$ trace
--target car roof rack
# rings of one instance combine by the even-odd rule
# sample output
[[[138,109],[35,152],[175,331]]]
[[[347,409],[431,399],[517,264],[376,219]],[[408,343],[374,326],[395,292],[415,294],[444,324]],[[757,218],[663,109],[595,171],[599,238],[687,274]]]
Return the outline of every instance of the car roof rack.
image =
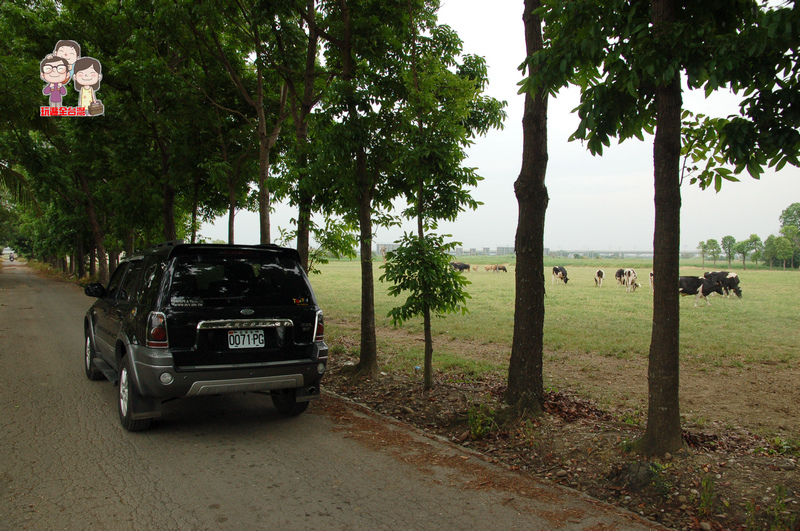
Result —
[[[177,245],[181,245],[185,243],[185,241],[181,239],[177,239],[179,240],[174,240],[162,242],[155,245],[153,247],[157,248],[164,247],[169,247]]]

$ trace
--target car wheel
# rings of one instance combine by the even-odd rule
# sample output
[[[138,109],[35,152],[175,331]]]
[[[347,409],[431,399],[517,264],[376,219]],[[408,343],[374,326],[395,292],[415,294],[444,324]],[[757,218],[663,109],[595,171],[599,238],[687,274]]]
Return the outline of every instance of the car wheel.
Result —
[[[271,396],[274,406],[281,415],[286,416],[298,416],[307,410],[309,403],[308,401],[298,402],[296,399],[296,391],[293,389],[285,389],[283,390],[276,390],[271,392]]]
[[[85,336],[85,343],[84,364],[85,374],[88,379],[92,381],[96,381],[103,378],[103,373],[93,364],[92,360],[95,356],[94,349],[89,331],[87,329]]]
[[[142,400],[141,396],[136,389],[131,377],[130,357],[126,356],[122,361],[122,363],[119,374],[119,397],[118,401],[119,409],[119,415],[122,426],[128,431],[133,432],[142,431],[148,429],[152,421],[152,418],[138,419],[132,419],[132,413]]]

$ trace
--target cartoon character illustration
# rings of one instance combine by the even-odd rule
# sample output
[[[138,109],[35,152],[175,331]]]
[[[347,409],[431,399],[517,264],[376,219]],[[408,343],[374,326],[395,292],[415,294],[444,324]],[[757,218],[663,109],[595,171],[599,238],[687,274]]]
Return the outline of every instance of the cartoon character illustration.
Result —
[[[74,75],[74,65],[77,59],[80,58],[81,50],[80,46],[77,42],[70,40],[61,40],[56,43],[53,53],[53,55],[66,59],[70,66],[70,76]]]
[[[67,94],[66,83],[70,80],[69,65],[67,59],[50,54],[40,63],[40,78],[47,83],[42,92],[44,95],[49,96],[49,103],[50,107],[60,107],[64,96]]]
[[[100,89],[100,82],[102,79],[102,69],[99,61],[91,57],[83,57],[75,61],[73,81],[75,90],[79,92],[79,97],[78,106],[86,108],[89,115],[96,115],[103,114],[102,104],[97,100],[95,92]]]

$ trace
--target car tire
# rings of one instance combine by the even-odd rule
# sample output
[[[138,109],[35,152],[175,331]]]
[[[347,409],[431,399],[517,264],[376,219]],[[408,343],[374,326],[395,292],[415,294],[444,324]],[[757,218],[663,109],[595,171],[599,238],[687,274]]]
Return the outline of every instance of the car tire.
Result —
[[[132,372],[130,357],[126,356],[122,361],[119,373],[119,388],[118,399],[119,415],[122,426],[128,431],[135,432],[147,430],[151,426],[152,418],[136,419],[132,419],[132,412],[137,409],[142,400],[141,396],[137,390],[131,376]]]
[[[96,381],[102,379],[104,375],[93,363],[92,360],[95,356],[95,352],[89,331],[87,330],[85,334],[84,368],[86,377],[92,381]]]
[[[275,390],[271,392],[271,396],[273,403],[279,414],[289,417],[298,416],[307,410],[309,403],[308,401],[297,402],[296,397],[296,393],[295,389],[284,389],[282,390]]]

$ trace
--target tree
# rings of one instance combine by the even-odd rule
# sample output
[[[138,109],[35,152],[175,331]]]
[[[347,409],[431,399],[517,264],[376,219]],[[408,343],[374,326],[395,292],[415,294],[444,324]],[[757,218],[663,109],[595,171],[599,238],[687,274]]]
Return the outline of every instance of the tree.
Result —
[[[461,50],[461,41],[449,27],[435,25],[433,18],[416,17],[410,12],[410,17],[421,31],[414,36],[411,45],[410,68],[402,75],[408,96],[404,104],[404,148],[399,166],[406,178],[405,193],[410,207],[404,214],[417,220],[417,238],[406,235],[397,251],[387,255],[386,272],[380,279],[400,283],[389,290],[395,297],[405,290],[410,290],[411,294],[403,307],[393,309],[390,313],[396,323],[419,315],[423,317],[425,351],[424,364],[424,389],[431,389],[433,384],[432,358],[433,350],[431,314],[440,315],[466,309],[463,287],[468,282],[449,265],[449,252],[456,244],[444,244],[440,236],[425,233],[443,219],[454,221],[465,208],[477,209],[478,205],[466,188],[476,185],[479,179],[474,169],[463,167],[467,147],[475,135],[486,133],[490,127],[502,127],[504,103],[481,95],[489,79],[484,59],[467,55],[459,65],[457,56]]]
[[[762,254],[762,258],[769,263],[770,270],[772,269],[774,260],[777,259],[778,252],[777,245],[777,239],[775,235],[770,235],[764,242],[764,248]]]
[[[397,297],[404,293],[409,294],[403,306],[393,308],[389,313],[395,325],[421,315],[424,316],[425,342],[424,365],[424,389],[429,391],[433,387],[432,368],[432,357],[433,353],[430,318],[431,314],[442,315],[449,313],[466,313],[466,299],[470,298],[463,288],[470,283],[461,272],[455,271],[450,265],[450,257],[449,252],[457,246],[457,242],[444,243],[443,237],[435,234],[417,236],[406,234],[400,241],[400,247],[393,251],[387,253],[386,262],[382,267],[385,271],[380,280],[394,283],[389,288],[389,294]]]
[[[279,2],[249,4],[238,2],[208,0],[201,3],[191,2],[185,4],[177,12],[193,34],[195,48],[204,50],[208,57],[214,57],[214,66],[219,65],[228,73],[241,98],[251,109],[252,117],[245,118],[253,123],[258,143],[258,203],[260,226],[260,241],[263,245],[271,242],[270,221],[271,200],[268,180],[271,161],[270,156],[288,112],[285,108],[286,98],[286,87],[278,79],[269,50],[275,44],[268,38],[273,34],[270,30],[285,6]],[[242,59],[252,55],[252,65],[246,65]],[[216,106],[221,103],[212,101]]]
[[[793,225],[786,224],[781,227],[780,232],[783,237],[785,237],[791,248],[791,261],[792,259],[791,267],[794,268],[794,255],[796,250],[800,245],[800,227]]]
[[[398,75],[408,67],[405,42],[411,42],[416,32],[410,14],[427,8],[427,1],[397,2],[339,0],[327,2],[322,6],[331,21],[323,35],[328,44],[325,50],[325,65],[337,75],[331,82],[317,117],[316,166],[324,173],[329,184],[326,190],[330,203],[329,210],[341,215],[347,222],[358,226],[360,247],[362,288],[360,357],[357,372],[373,377],[378,375],[377,342],[375,329],[374,276],[372,257],[373,221],[376,217],[379,223],[393,223],[384,213],[392,209],[392,201],[404,191],[397,164],[402,152],[402,134],[405,128],[401,113],[406,91]]]
[[[550,87],[547,83],[537,84],[540,68],[530,62],[531,58],[544,50],[539,0],[525,0],[523,16],[527,55],[530,63],[526,65],[528,76],[523,87],[525,94],[523,121],[523,157],[520,172],[515,185],[519,214],[515,246],[517,255],[514,330],[505,401],[519,411],[541,412],[544,401],[543,372],[543,336],[545,312],[544,247],[545,214],[549,200],[545,180],[548,159],[547,146],[547,109]]]
[[[700,241],[697,248],[701,256],[702,262],[702,266],[704,269],[704,264],[705,258],[709,251],[708,244],[706,243],[708,242]]]
[[[29,79],[38,82],[35,76],[19,76],[19,97],[10,98],[17,118],[0,129],[11,134],[0,139],[3,153],[11,156],[12,168],[24,168],[28,183],[49,220],[71,230],[50,231],[50,236],[36,235],[46,250],[75,256],[81,270],[87,242],[86,233],[92,233],[91,253],[97,250],[101,281],[106,281],[122,249],[132,252],[139,245],[186,235],[189,216],[182,198],[190,195],[206,153],[194,144],[202,142],[209,129],[197,97],[166,67],[167,60],[188,64],[175,44],[181,32],[170,17],[172,2],[151,2],[146,9],[134,2],[110,3],[67,2],[56,11],[43,4],[3,3],[2,25],[13,32],[13,63],[28,68],[52,50],[53,36],[67,34],[81,43],[83,54],[97,57],[103,66],[102,97],[107,112],[101,117],[82,119],[48,119],[20,109],[36,110],[40,101],[30,102],[27,95],[41,92],[26,86]],[[8,138],[16,148],[6,150]]]
[[[739,114],[724,118],[704,116],[690,125],[695,131],[692,136],[701,140],[695,143],[690,156],[695,161],[705,161],[705,165],[692,180],[704,188],[713,184],[718,192],[724,180],[738,181],[734,175],[747,171],[753,178],[759,178],[767,166],[780,170],[787,164],[800,166],[800,113],[796,111],[800,98],[800,65],[797,54],[797,26],[800,22],[800,13],[795,0],[788,0],[781,2],[762,2],[760,7],[754,2],[741,2],[727,13],[720,13],[719,20],[731,27],[739,27],[734,38],[727,40],[727,46],[716,47],[711,59],[704,67],[689,72],[688,83],[690,87],[703,87],[707,94],[721,88],[728,88],[735,94],[743,93]],[[738,16],[742,16],[743,24],[735,23]]]
[[[794,250],[792,243],[786,236],[780,236],[775,239],[775,258],[783,262],[783,268],[785,271],[787,260],[793,258]]]
[[[5,247],[11,245],[15,238],[18,232],[18,215],[14,211],[14,206],[9,199],[9,194],[0,187],[0,250]]]
[[[654,275],[663,281],[655,286],[652,334],[648,369],[649,399],[647,428],[639,446],[643,453],[658,454],[675,450],[682,445],[679,405],[679,301],[676,286],[679,273],[681,121],[681,72],[686,72],[692,88],[699,86],[710,77],[701,73],[716,72],[715,63],[739,36],[744,24],[753,17],[755,2],[745,1],[734,4],[718,1],[685,4],[672,0],[546,0],[539,12],[546,18],[545,33],[549,45],[527,60],[530,66],[540,68],[536,89],[551,92],[571,82],[581,87],[581,102],[577,110],[581,122],[571,138],[585,140],[591,153],[600,154],[614,136],[623,140],[654,132],[654,186],[655,194]]]
[[[719,243],[716,239],[710,239],[706,242],[707,252],[709,256],[713,261],[715,268],[716,266],[716,262],[719,258],[722,252],[722,248]]]
[[[723,237],[721,244],[721,248],[725,253],[728,260],[728,266],[730,269],[732,260],[735,256],[736,252],[735,248],[737,243],[735,238],[729,235]]]
[[[305,8],[298,7],[299,15],[274,27],[275,39],[280,52],[278,71],[284,81],[288,91],[291,113],[295,129],[293,171],[294,181],[285,183],[290,190],[290,199],[298,209],[296,238],[302,266],[309,271],[310,234],[314,227],[311,217],[315,207],[320,208],[325,201],[323,192],[326,188],[316,178],[316,174],[309,166],[309,157],[311,152],[309,129],[311,112],[323,96],[331,75],[319,61],[319,41],[326,25],[324,18],[317,10],[316,0],[307,0]]]
[[[780,216],[780,226],[783,227],[787,225],[791,225],[800,228],[800,203],[794,203],[783,210]]]
[[[763,245],[759,236],[755,234],[751,234],[750,239],[739,242],[735,245],[735,252],[742,257],[743,269],[746,270],[746,264],[745,262],[748,254],[753,253],[753,259],[756,260],[763,246]]]

